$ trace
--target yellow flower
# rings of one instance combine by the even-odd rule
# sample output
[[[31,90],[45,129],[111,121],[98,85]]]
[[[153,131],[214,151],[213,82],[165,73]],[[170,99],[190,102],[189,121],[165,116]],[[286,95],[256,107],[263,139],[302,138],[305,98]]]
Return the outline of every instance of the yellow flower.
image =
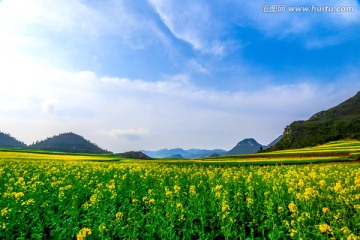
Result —
[[[122,212],[118,212],[117,214],[116,212],[116,220],[121,220],[123,217],[124,216]]]
[[[344,227],[340,229],[344,234],[348,234],[352,232],[346,227]]]
[[[107,230],[107,228],[105,224],[103,222],[98,228],[100,232],[108,231]]]
[[[2,209],[1,212],[1,216],[3,216],[7,215],[10,211],[7,206],[6,208]]]
[[[253,204],[253,199],[249,197],[247,198],[246,199],[246,203],[250,205],[251,204]]]
[[[220,192],[215,192],[215,196],[218,200],[220,198],[221,194]]]
[[[322,186],[326,185],[326,181],[324,180],[320,180],[319,183],[320,186]]]
[[[97,196],[98,195],[94,194],[90,197],[90,200],[91,204],[92,204],[96,203],[97,199]]]
[[[176,206],[176,207],[180,209],[184,206],[180,203],[177,203]]]
[[[223,185],[217,185],[211,190],[215,191],[218,191],[222,189],[223,187]]]
[[[309,188],[306,188],[304,194],[304,198],[305,200],[309,200],[311,198],[309,197],[315,196],[317,192],[313,189],[311,187],[307,187]]]
[[[30,199],[26,201],[21,203],[21,205],[29,205],[34,204],[35,200],[34,202],[34,199]]]
[[[278,212],[280,213],[284,211],[284,208],[281,206],[278,207]]]
[[[249,175],[247,178],[246,183],[249,183],[251,180],[253,174],[251,171]]]
[[[291,229],[288,231],[290,232],[290,236],[293,237],[294,237],[294,236],[298,231],[299,230]]]
[[[191,187],[190,185],[189,192],[190,194],[195,195],[196,193],[196,187],[192,185]]]
[[[299,188],[300,187],[303,187],[304,186],[304,182],[301,178],[298,183]]]
[[[180,191],[181,187],[177,185],[175,185],[174,188],[174,192],[177,193]]]
[[[288,206],[290,212],[295,213],[297,212],[297,208],[294,202],[292,201]]]
[[[353,234],[350,234],[349,237],[348,235],[346,239],[349,240],[359,240],[360,238],[360,237],[357,236]]]
[[[322,210],[323,213],[329,213],[330,211],[330,209],[326,207],[323,207]]]
[[[310,213],[306,212],[304,212],[303,211],[302,216],[304,216],[309,219],[310,219]]]
[[[342,187],[341,182],[337,182],[334,188],[335,193],[336,192],[339,192],[340,191]]]
[[[360,185],[360,178],[356,178],[354,181],[354,184],[359,187]]]
[[[84,227],[86,228],[82,228],[79,232],[76,237],[77,237],[77,240],[81,240],[86,239],[84,238],[88,235],[91,235],[92,234],[91,229]]]
[[[22,192],[14,192],[13,191],[12,196],[16,198],[14,199],[19,199],[23,197],[24,197],[24,193]]]
[[[228,206],[224,201],[222,204],[222,212],[229,210],[230,210],[229,204]]]
[[[149,204],[154,204],[155,203],[155,199],[153,198],[152,197],[149,201]]]
[[[90,206],[90,204],[88,203],[84,203],[83,206],[83,207],[86,211]]]
[[[112,180],[106,185],[109,190],[114,190],[116,188],[115,183],[115,182],[116,181]]]
[[[19,184],[20,183],[24,181],[24,178],[23,177],[19,177],[18,180]]]
[[[323,223],[325,224],[320,224],[319,227],[320,232],[325,233],[332,233],[332,231],[331,227],[327,224]]]
[[[149,188],[148,193],[150,196],[153,192],[153,190],[151,189],[150,190]]]

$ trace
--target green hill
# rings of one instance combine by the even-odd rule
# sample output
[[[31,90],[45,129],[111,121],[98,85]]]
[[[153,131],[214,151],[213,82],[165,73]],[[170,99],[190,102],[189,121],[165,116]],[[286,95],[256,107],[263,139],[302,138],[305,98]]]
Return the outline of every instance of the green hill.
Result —
[[[229,155],[246,154],[250,154],[255,153],[261,150],[264,146],[258,143],[255,139],[251,138],[248,138],[241,141],[233,148],[226,154]]]
[[[356,139],[360,140],[360,91],[355,96],[338,105],[325,111],[322,111],[314,115],[306,121],[295,121],[285,128],[282,139],[271,150],[298,148],[309,146],[313,146],[331,141],[350,138],[351,139]]]
[[[8,134],[1,132],[0,133],[0,147],[3,148],[25,148],[28,146],[22,142],[13,137]]]
[[[110,153],[107,151],[102,149],[95,144],[86,139],[79,135],[69,132],[71,133],[63,133],[44,140],[36,143],[29,146],[30,149],[42,150],[62,152],[77,153],[94,153],[92,154]]]

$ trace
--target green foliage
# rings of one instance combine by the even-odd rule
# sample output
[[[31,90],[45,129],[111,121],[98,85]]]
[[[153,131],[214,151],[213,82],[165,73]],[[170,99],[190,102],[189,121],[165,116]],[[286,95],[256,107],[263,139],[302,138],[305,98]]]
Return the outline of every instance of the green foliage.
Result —
[[[282,140],[271,149],[274,150],[297,148],[309,146],[313,146],[331,141],[335,141],[341,139],[347,139],[347,138],[360,140],[360,91],[358,94],[341,104],[326,111],[323,111],[316,114],[307,121],[296,121],[285,128]]]
[[[22,142],[13,137],[8,134],[1,132],[0,133],[0,147],[5,148],[26,148],[26,145]]]
[[[109,153],[109,152],[100,148],[95,144],[83,138],[83,137],[73,133],[65,133],[55,136],[51,137],[39,142],[37,142],[29,146],[29,149],[41,150],[52,151],[62,152],[79,153],[91,153],[95,154],[104,153]]]
[[[349,155],[349,159],[355,160],[356,161],[360,160],[360,153],[353,153]]]

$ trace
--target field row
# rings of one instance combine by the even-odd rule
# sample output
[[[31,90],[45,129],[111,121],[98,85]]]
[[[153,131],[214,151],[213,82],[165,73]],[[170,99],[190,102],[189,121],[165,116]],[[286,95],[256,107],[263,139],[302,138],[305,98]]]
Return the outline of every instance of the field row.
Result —
[[[272,163],[277,161],[282,164],[291,163],[314,163],[318,162],[339,161],[351,161],[358,160],[360,155],[360,141],[354,140],[341,140],[317,146],[298,149],[293,149],[276,151],[272,152],[266,152],[254,154],[245,154],[241,155],[225,156],[214,158],[209,158],[209,160],[232,161],[237,161],[242,160],[246,162],[252,162],[251,158],[258,163],[266,164],[266,162]]]

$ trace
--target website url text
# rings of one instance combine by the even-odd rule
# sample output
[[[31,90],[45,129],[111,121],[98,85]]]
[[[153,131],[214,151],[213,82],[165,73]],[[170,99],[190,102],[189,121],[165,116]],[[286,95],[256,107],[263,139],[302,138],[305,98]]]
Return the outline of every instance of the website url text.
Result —
[[[272,13],[299,12],[319,13],[322,12],[332,12],[345,13],[354,12],[355,8],[354,6],[314,6],[316,5],[310,6],[288,6],[280,4],[269,4],[265,5],[262,5],[261,11],[264,13]]]

